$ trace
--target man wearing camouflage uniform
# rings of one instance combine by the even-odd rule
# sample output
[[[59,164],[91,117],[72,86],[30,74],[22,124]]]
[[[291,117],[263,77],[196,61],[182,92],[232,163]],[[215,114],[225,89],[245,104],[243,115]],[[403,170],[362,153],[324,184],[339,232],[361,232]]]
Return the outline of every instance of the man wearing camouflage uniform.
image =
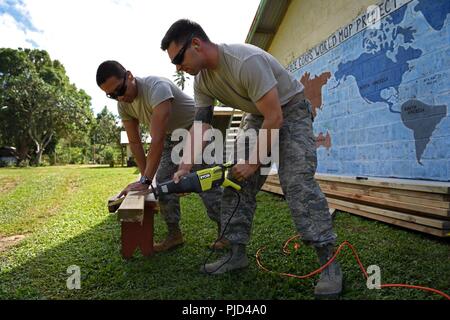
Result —
[[[161,48],[167,52],[172,62],[179,69],[195,76],[194,92],[197,111],[195,119],[204,123],[203,130],[207,129],[212,117],[214,99],[249,113],[245,120],[244,130],[255,129],[279,130],[279,173],[281,185],[289,206],[294,223],[304,242],[315,247],[321,265],[325,264],[333,254],[336,236],[333,232],[332,223],[326,199],[314,178],[317,164],[316,150],[312,127],[312,115],[310,103],[304,98],[302,85],[293,78],[273,56],[254,46],[245,44],[227,45],[217,45],[211,42],[199,24],[188,20],[179,20],[170,27],[161,43]],[[241,161],[232,169],[232,176],[240,181],[246,180],[240,193],[240,203],[224,234],[231,244],[231,251],[215,262],[203,266],[201,270],[209,274],[219,274],[246,267],[248,263],[246,247],[249,241],[253,217],[256,207],[256,195],[264,183],[267,176],[261,175],[261,164]],[[316,297],[334,297],[342,292],[342,274],[338,263],[333,262],[322,273],[315,290]],[[236,206],[237,198],[231,190],[226,189],[223,195],[221,211],[222,227],[228,221]],[[175,181],[190,171],[192,159],[183,159],[178,171],[175,175]],[[266,141],[271,141],[269,133]]]
[[[127,133],[129,143],[141,174],[141,181],[130,184],[121,192],[121,196],[131,191],[147,190],[156,173],[156,182],[160,183],[172,179],[174,174],[177,170],[178,164],[173,163],[171,156],[172,150],[178,142],[170,140],[172,132],[177,129],[189,129],[193,123],[195,111],[194,101],[169,80],[161,77],[150,76],[145,78],[136,78],[120,64],[115,61],[105,61],[97,69],[97,84],[109,97],[118,101],[118,112]],[[175,194],[170,195],[161,195],[159,199],[160,210],[168,228],[167,237],[160,243],[154,244],[154,250],[160,253],[185,243],[179,226],[180,216],[180,203],[179,196]],[[216,222],[220,233],[220,204],[222,193],[221,188],[215,188],[200,194],[210,219]],[[149,126],[152,139],[152,146],[146,157],[142,146],[139,129],[139,123],[144,123]],[[223,239],[219,239],[213,243],[214,249],[221,249],[228,245]],[[205,166],[199,165],[192,169],[199,170]]]

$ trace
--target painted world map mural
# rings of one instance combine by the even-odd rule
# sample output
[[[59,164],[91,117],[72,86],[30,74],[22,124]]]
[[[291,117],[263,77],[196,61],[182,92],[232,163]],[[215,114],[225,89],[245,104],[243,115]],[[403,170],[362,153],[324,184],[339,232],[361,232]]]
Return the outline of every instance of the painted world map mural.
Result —
[[[315,113],[314,129],[318,151],[318,173],[357,176],[370,176],[421,179],[444,181],[450,181],[450,120],[448,113],[450,102],[450,0],[445,0],[386,0],[379,6],[385,13],[377,24],[366,26],[363,16],[346,26],[322,44],[311,50],[288,67],[305,87],[305,95],[311,102]]]

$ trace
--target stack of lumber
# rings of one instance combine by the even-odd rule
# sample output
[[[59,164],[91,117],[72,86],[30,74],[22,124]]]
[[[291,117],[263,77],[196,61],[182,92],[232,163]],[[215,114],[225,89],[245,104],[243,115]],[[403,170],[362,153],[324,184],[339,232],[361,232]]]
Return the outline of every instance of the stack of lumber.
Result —
[[[366,178],[346,177],[342,176],[317,174],[316,179],[327,198],[330,208],[336,209],[379,221],[441,237],[450,237],[450,183],[400,179]],[[262,190],[282,195],[278,176],[269,176]]]

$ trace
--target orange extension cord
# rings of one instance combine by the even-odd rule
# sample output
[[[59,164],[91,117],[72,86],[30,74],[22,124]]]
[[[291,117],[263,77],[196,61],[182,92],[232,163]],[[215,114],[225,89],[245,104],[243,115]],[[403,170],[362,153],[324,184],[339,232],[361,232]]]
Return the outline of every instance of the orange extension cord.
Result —
[[[261,262],[261,252],[267,247],[262,247],[257,251],[256,256],[256,260],[259,268],[264,271],[277,274],[281,276],[297,278],[298,279],[303,279],[308,278],[320,273],[332,263],[345,245],[350,248],[358,264],[366,279],[368,278],[368,275],[358,256],[354,247],[348,241],[344,241],[339,247],[336,251],[332,258],[324,265],[318,269],[306,275],[301,276],[293,274],[272,271],[263,266]],[[382,284],[381,288],[401,287],[403,288],[416,289],[431,292],[439,295],[449,300],[450,300],[450,296],[447,294],[439,290],[427,287],[411,285],[403,284]],[[288,246],[293,240],[299,238],[299,235],[297,235],[292,237],[286,241],[283,247],[283,253],[287,255],[290,253]],[[294,246],[296,250],[301,246],[296,242]]]

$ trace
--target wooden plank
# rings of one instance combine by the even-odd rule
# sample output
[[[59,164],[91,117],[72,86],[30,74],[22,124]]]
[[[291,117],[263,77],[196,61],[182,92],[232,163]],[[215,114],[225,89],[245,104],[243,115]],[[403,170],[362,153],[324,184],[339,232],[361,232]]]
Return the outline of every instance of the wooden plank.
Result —
[[[354,194],[361,194],[395,201],[418,204],[427,207],[435,207],[439,208],[450,209],[450,201],[444,199],[445,196],[441,194],[434,194],[423,192],[419,192],[403,190],[397,190],[386,188],[371,187],[358,185],[323,181],[318,181],[321,189],[325,189],[328,187],[333,190],[340,190],[342,189],[349,193],[353,190]],[[280,182],[277,175],[267,177],[266,183],[276,186],[280,184]]]
[[[366,179],[358,179],[355,177],[332,175],[315,174],[316,179],[322,181],[333,181],[349,183],[368,186],[373,186],[389,188],[408,190],[425,192],[434,193],[446,194],[446,195],[450,194],[450,183],[446,182],[425,181],[419,180],[397,179],[382,178],[378,178],[368,177],[366,181]]]
[[[271,178],[270,180],[270,176],[266,178],[266,182],[265,183],[275,186],[277,186],[281,187],[281,184],[276,182],[273,182]]]
[[[321,190],[328,196],[337,196],[372,203],[379,205],[393,207],[426,214],[442,216],[443,217],[450,217],[450,212],[449,208],[450,204],[448,201],[438,201],[404,196],[394,195],[389,193],[373,192],[369,189],[365,189],[361,186],[355,186],[355,188],[344,188],[336,186],[334,183],[321,183]],[[279,191],[272,188],[279,186],[279,181],[277,176],[269,176],[266,181],[266,185],[273,187],[269,190],[279,194]],[[345,184],[339,184],[341,185],[348,186]]]
[[[327,197],[327,201],[331,204],[329,205],[339,203],[337,204],[345,205],[350,208],[360,209],[377,214],[395,218],[401,220],[433,227],[440,229],[450,229],[450,221],[441,220],[418,216],[396,211],[383,209],[355,203]],[[266,183],[262,188],[263,192],[264,191],[270,192],[283,195],[281,187],[271,185]]]
[[[447,209],[432,207],[427,207],[416,204],[413,204],[384,199],[363,195],[340,192],[334,190],[330,190],[326,188],[322,188],[322,190],[327,196],[332,197],[339,197],[358,201],[373,204],[380,206],[392,208],[396,209],[403,209],[407,210],[411,212],[416,212],[450,218],[450,211]]]
[[[277,186],[272,186],[266,183],[266,185],[265,183],[261,189],[261,190],[273,193],[280,195],[284,195],[283,194],[281,187]]]
[[[411,223],[419,224],[439,229],[450,229],[450,221],[447,221],[422,217],[384,209],[369,206],[336,199],[332,198],[327,198],[328,203],[331,205],[339,205],[354,209],[363,211],[391,218],[398,220],[402,220]]]
[[[450,209],[447,208],[448,203],[444,202],[441,203],[437,201],[430,202],[430,200],[419,199],[407,197],[392,196],[384,194],[370,193],[370,195],[360,192],[356,192],[340,189],[338,191],[332,190],[325,186],[321,186],[322,191],[328,196],[326,197],[343,198],[357,202],[362,202],[372,204],[375,206],[397,209],[400,211],[415,213],[422,215],[426,215],[437,216],[446,219],[450,219]],[[404,200],[402,201],[397,201],[397,199]]]
[[[387,193],[379,192],[370,188],[368,191],[371,196],[383,198],[394,200],[394,201],[405,202],[420,204],[427,207],[435,207],[439,208],[450,209],[450,201],[444,199],[440,200],[431,199],[428,197],[422,197],[424,196],[416,197],[411,195],[403,195],[395,192],[391,192]],[[428,196],[436,194],[427,193]],[[441,195],[436,195],[439,196]]]
[[[117,196],[119,195],[117,195],[108,199],[107,205],[108,207],[108,211],[111,213],[115,213],[118,209],[122,203],[124,199],[124,197],[118,198]]]
[[[277,194],[279,195],[283,195],[283,193],[281,189],[281,187],[277,186],[271,186],[267,184],[266,184],[260,189],[263,191],[264,191]],[[333,208],[329,208],[329,212],[332,217],[335,213],[335,209]]]
[[[354,214],[375,220],[380,221],[394,225],[414,230],[429,234],[440,237],[450,237],[450,230],[442,230],[413,223],[403,221],[384,216],[378,215],[368,212],[362,210],[354,209],[356,208],[351,208],[337,204],[330,204],[330,206],[336,209]]]
[[[389,188],[359,185],[355,184],[339,182],[331,181],[327,181],[319,180],[319,185],[323,186],[324,185],[336,186],[336,188],[342,188],[340,187],[348,188],[356,190],[365,190],[392,195],[395,195],[411,197],[423,199],[426,199],[449,203],[450,199],[448,195],[431,193],[408,190],[406,190]]]
[[[144,215],[144,207],[146,195],[141,192],[137,191],[138,192],[130,192],[125,198],[117,211],[118,213],[118,219],[133,219]]]
[[[214,116],[231,116],[233,115],[233,111],[231,110],[214,110]]]
[[[275,188],[277,190],[279,190],[279,192],[282,192],[282,189],[280,185],[278,184],[273,184],[269,182],[270,183],[265,183],[264,186]]]
[[[357,195],[332,191],[326,188],[322,188],[322,190],[327,197],[328,198],[332,198],[339,197],[366,203],[372,203],[382,207],[386,206],[390,209],[404,209],[409,211],[402,213],[406,213],[410,212],[414,215],[433,215],[446,218],[450,218],[450,214],[447,209],[427,207],[418,205],[413,205],[406,203],[384,200],[378,199],[373,197]],[[279,194],[283,194],[280,186],[273,183],[269,181],[262,188],[262,190]]]
[[[269,175],[266,180],[266,182],[278,184],[279,185],[280,183],[278,175]]]
[[[428,207],[437,207],[439,208],[450,209],[450,201],[444,201],[442,195],[436,195],[440,197],[440,200],[433,199],[433,200],[426,197],[422,197],[422,195],[429,196],[434,194],[425,193],[421,193],[419,197],[412,194],[408,194],[407,192],[413,192],[408,190],[405,194],[392,193],[393,189],[387,189],[370,187],[352,186],[347,184],[325,183],[319,183],[322,190],[327,189],[334,191],[342,192],[351,194],[364,195],[385,199],[396,201],[409,203],[413,203]],[[382,190],[381,192],[378,190]]]
[[[370,177],[366,180],[355,179],[357,178],[355,177],[337,176],[316,174],[315,177],[318,182],[337,182],[347,184],[362,186],[371,186],[383,188],[394,189],[423,192],[428,193],[435,193],[439,194],[450,195],[450,183],[444,182],[414,180],[402,179],[392,179],[374,178]],[[267,177],[274,182],[279,183],[278,175]],[[446,197],[447,201],[450,198]]]
[[[446,229],[446,230],[430,227],[412,222],[397,219],[390,217],[379,215],[349,207],[337,204],[331,199],[327,198],[329,205],[330,209],[336,209],[348,212],[391,224],[426,233],[441,237],[450,237],[450,230]],[[264,185],[262,190],[278,194],[281,194],[281,187],[276,187]]]
[[[370,180],[358,180],[354,178],[322,175],[316,175],[317,180],[326,195],[331,207],[339,209],[345,207],[345,211],[354,212],[358,211],[366,216],[374,219],[443,237],[450,236],[450,225],[448,221],[419,216],[424,213],[415,210],[422,210],[429,214],[429,206],[433,213],[443,213],[442,209],[445,209],[445,217],[449,216],[450,201],[449,192],[450,184],[430,181],[419,181],[400,179],[390,179],[370,178]],[[262,190],[275,193],[282,194],[278,175],[268,177]],[[415,211],[415,214],[410,214],[396,210],[390,210],[362,205],[354,202],[369,202],[375,199],[377,206],[384,206],[387,202],[380,199],[389,200],[388,204],[394,208],[400,204],[399,210]],[[340,199],[333,199],[333,190],[344,194],[339,194],[350,201],[343,201],[344,205],[335,203]],[[367,196],[362,201],[358,195]]]

